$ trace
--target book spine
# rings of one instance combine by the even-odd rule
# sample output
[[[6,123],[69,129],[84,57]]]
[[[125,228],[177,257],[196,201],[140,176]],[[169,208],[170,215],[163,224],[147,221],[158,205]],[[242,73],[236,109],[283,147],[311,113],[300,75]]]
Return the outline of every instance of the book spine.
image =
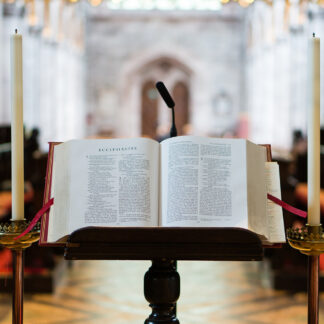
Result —
[[[47,163],[45,181],[45,187],[43,201],[43,205],[46,204],[51,197],[50,197],[52,182],[52,171],[53,165],[54,149],[55,145],[59,144],[60,143],[50,142],[49,145],[49,150]],[[49,211],[43,215],[41,222],[41,227],[39,245],[46,245],[47,241],[48,233],[48,225]]]

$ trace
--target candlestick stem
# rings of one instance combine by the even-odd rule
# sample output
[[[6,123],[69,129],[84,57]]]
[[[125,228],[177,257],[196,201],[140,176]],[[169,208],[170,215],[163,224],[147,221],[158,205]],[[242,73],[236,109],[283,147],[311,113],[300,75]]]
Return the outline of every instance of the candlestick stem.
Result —
[[[24,281],[24,254],[22,249],[13,250],[13,259],[14,263],[13,272],[13,282],[14,284],[13,295],[12,322],[14,324],[23,324],[23,303]]]
[[[318,324],[319,322],[319,256],[309,256],[308,259],[308,324]]]

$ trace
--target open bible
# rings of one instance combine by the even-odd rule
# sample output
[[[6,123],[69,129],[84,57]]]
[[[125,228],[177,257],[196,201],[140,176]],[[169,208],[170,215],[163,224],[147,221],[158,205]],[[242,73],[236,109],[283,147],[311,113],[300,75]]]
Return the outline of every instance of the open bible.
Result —
[[[278,164],[269,160],[266,147],[254,144],[244,139],[223,139],[192,136],[181,136],[168,139],[160,143],[146,138],[123,139],[73,140],[63,143],[50,143],[44,198],[45,202],[54,196],[54,204],[42,220],[40,245],[58,245],[66,242],[67,236],[77,229],[90,226],[129,227],[238,227],[248,229],[260,235],[261,239],[268,244],[285,242],[282,208],[267,200],[267,192],[281,199]]]

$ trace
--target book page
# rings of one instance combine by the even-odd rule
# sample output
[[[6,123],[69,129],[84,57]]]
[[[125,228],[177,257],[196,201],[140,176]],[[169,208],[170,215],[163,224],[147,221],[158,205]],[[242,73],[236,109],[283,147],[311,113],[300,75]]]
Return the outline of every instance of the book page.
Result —
[[[192,136],[181,136],[161,142],[161,221],[163,226],[192,226],[225,227],[238,227],[247,228],[248,224],[247,206],[246,159],[246,141],[239,139],[228,139],[208,138]]]
[[[138,138],[134,139],[84,140],[71,141],[70,159],[69,166],[71,170],[70,193],[71,200],[69,230],[71,232],[79,228],[87,226],[156,226],[158,222],[158,198],[159,152],[159,143],[145,138]]]
[[[64,236],[68,234],[68,226],[69,204],[69,185],[68,162],[68,155],[69,143],[62,143],[54,147],[54,151],[53,164],[51,193],[50,197],[54,199],[54,205],[50,209],[49,214],[48,233],[47,242],[54,242]]]
[[[267,213],[269,233],[269,242],[282,243],[286,242],[284,226],[283,217],[282,207],[278,205],[268,199],[267,202]],[[281,200],[280,176],[279,173],[279,166],[277,162],[266,162],[266,180],[267,192],[272,195]]]
[[[247,173],[248,181],[247,185],[248,195],[248,205],[249,225],[249,229],[255,232],[268,238],[269,234],[267,220],[266,208],[267,204],[267,198],[265,172],[265,164],[267,160],[267,152],[265,147],[247,141]]]

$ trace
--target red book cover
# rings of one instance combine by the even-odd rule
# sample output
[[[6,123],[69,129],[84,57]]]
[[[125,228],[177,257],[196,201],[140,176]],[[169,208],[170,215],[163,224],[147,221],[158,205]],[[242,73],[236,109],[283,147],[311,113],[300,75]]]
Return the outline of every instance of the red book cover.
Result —
[[[47,203],[51,197],[52,175],[53,162],[54,154],[54,146],[60,144],[60,142],[50,142],[49,144],[49,148],[47,164],[45,180],[44,196],[43,201],[43,205]],[[49,209],[43,216],[41,222],[40,238],[39,243],[40,246],[48,246],[46,245],[55,246],[63,246],[66,244],[62,243],[48,243],[47,241],[48,229],[49,213]]]

